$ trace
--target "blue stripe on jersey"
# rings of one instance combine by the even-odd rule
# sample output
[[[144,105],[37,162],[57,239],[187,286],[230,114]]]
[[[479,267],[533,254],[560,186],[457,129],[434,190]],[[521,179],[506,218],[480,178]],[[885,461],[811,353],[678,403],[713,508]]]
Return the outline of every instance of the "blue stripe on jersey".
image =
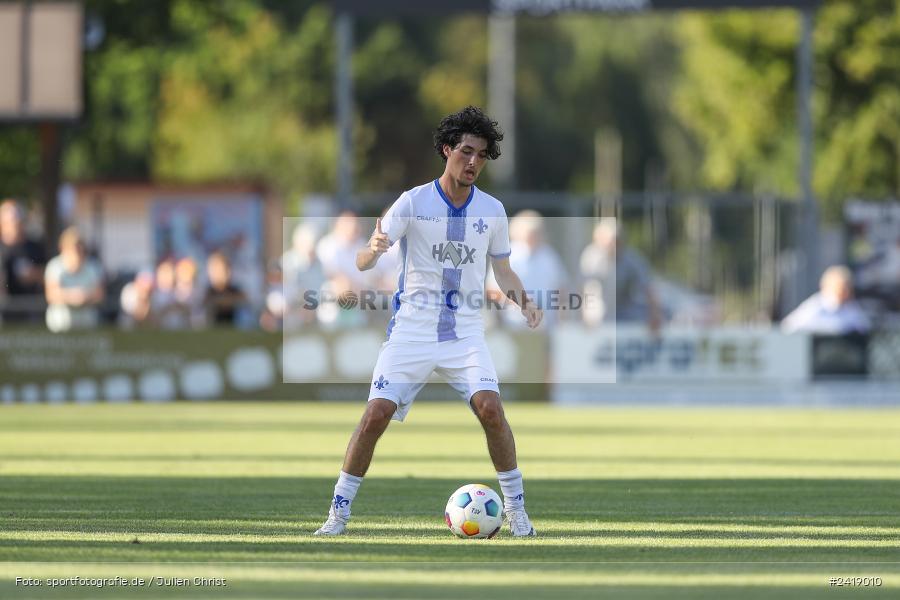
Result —
[[[457,339],[455,328],[456,322],[455,313],[459,306],[460,300],[460,288],[462,273],[462,269],[444,268],[443,271],[441,296],[442,304],[437,326],[438,342]],[[466,231],[466,208],[472,197],[470,192],[470,197],[462,207],[457,208],[448,202],[447,221],[447,229],[446,234],[447,242],[464,242]],[[448,200],[444,196],[445,203]]]
[[[439,316],[437,327],[438,341],[440,342],[457,339],[455,328],[456,322],[455,313],[460,303],[459,290],[462,272],[460,269],[444,268],[442,282],[442,294],[443,304]]]
[[[398,281],[398,287],[393,297],[392,306],[392,315],[386,331],[388,340],[396,323],[396,316],[401,304],[400,297],[404,290],[405,284],[405,278],[407,263],[407,237],[404,235],[400,240],[401,262],[401,270]]]

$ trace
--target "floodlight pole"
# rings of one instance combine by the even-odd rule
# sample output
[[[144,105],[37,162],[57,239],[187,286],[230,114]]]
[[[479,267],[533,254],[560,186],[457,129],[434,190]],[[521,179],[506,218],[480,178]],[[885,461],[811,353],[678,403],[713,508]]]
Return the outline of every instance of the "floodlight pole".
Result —
[[[45,248],[49,256],[57,255],[57,244],[60,231],[60,223],[58,207],[58,192],[61,179],[61,144],[58,124],[50,121],[46,121],[39,124],[40,153],[40,185],[44,226],[44,236]]]
[[[335,26],[336,40],[336,67],[335,90],[337,121],[338,150],[336,180],[336,198],[338,206],[347,207],[353,191],[353,158],[352,139],[353,105],[352,68],[353,38],[353,18],[348,10],[337,13]]]
[[[816,290],[820,266],[818,262],[818,208],[812,185],[813,163],[813,138],[814,134],[811,110],[811,105],[813,86],[813,44],[812,37],[815,13],[815,8],[805,8],[800,11],[801,29],[801,38],[797,50],[797,105],[800,148],[800,158],[798,175],[801,198],[801,238],[803,258],[802,267],[805,273],[802,283],[804,296]]]
[[[488,80],[488,109],[492,118],[498,121],[504,133],[501,156],[491,168],[492,179],[503,188],[512,190],[515,186],[516,156],[515,123],[515,93],[516,18],[514,13],[499,12],[491,14],[488,18],[489,67]]]

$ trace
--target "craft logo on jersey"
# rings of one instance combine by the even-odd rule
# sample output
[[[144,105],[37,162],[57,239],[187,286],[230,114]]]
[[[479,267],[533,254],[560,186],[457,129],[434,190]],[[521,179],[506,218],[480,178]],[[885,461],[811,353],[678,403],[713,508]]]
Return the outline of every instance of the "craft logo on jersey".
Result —
[[[483,234],[488,228],[488,226],[481,217],[477,222],[473,223],[473,227],[478,234]]]
[[[373,384],[376,388],[380,390],[384,389],[388,384],[389,386],[389,381],[385,379],[383,375],[380,375],[378,380],[374,382],[373,383]]]
[[[449,260],[455,268],[468,263],[474,263],[474,259],[476,248],[472,248],[462,243],[442,242],[443,243],[433,245],[432,252],[433,256],[439,263],[443,263]]]

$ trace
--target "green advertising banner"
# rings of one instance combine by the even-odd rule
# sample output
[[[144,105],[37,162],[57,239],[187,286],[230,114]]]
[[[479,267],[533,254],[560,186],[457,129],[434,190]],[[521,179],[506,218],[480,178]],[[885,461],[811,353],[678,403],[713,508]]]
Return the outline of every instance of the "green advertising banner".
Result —
[[[0,333],[0,403],[125,402],[135,401],[164,402],[179,400],[365,400],[369,387],[367,365],[374,362],[377,352],[367,351],[364,356],[348,354],[348,349],[356,347],[355,340],[385,335],[371,330],[311,331],[289,337],[261,331],[213,330],[195,331],[136,331],[102,330],[56,334],[44,330],[8,329]],[[515,349],[515,360],[508,364],[502,392],[507,399],[546,400],[546,385],[535,381],[535,375],[547,370],[546,336],[527,332],[502,332],[500,342]],[[427,385],[420,399],[457,399],[448,385]],[[319,365],[318,376],[304,380],[295,378],[304,363]]]

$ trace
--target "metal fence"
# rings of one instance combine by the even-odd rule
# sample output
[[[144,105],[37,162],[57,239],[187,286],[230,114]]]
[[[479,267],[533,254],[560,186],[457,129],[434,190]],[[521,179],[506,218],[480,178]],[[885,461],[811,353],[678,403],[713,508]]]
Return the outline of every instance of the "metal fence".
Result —
[[[634,193],[599,197],[545,192],[512,192],[498,194],[510,217],[525,209],[535,210],[545,217],[548,236],[572,275],[577,274],[579,255],[589,242],[592,225],[601,216],[617,217],[630,244],[648,260],[664,289],[677,293],[694,294],[710,298],[718,307],[721,321],[735,323],[769,322],[780,319],[811,293],[807,269],[818,269],[801,246],[801,206],[795,201],[763,195],[719,194]],[[378,215],[396,199],[396,194],[356,196],[351,206],[361,214]],[[583,218],[584,226],[572,229],[573,217]]]

